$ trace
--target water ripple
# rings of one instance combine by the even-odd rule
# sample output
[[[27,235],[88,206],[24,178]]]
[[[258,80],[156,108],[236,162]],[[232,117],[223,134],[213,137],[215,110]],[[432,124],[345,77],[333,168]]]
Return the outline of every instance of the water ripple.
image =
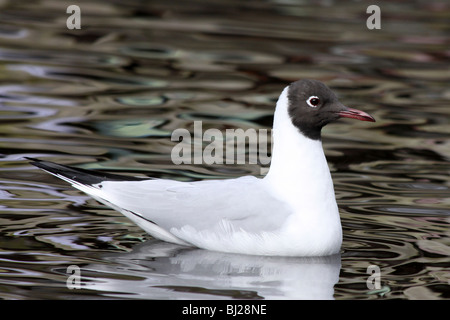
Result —
[[[348,2],[242,2],[238,7],[228,1],[194,1],[187,6],[183,1],[152,1],[151,5],[138,1],[104,3],[78,0],[83,13],[81,30],[67,30],[64,2],[44,1],[38,4],[4,1],[0,15],[0,297],[6,299],[142,298],[147,299],[315,298],[360,299],[449,299],[448,245],[450,217],[449,140],[448,4],[433,2],[380,1],[383,13],[382,29],[367,30],[366,3]],[[323,141],[333,178],[344,231],[343,253],[336,260],[314,260],[237,256],[197,250],[187,250],[154,240],[120,214],[105,207],[53,177],[31,167],[23,158],[28,156],[125,174],[191,181],[261,173],[261,165],[174,165],[169,156],[175,143],[169,139],[173,130],[181,127],[193,131],[193,121],[201,119],[205,128],[245,128],[266,129],[272,126],[274,105],[280,91],[290,81],[307,77],[325,81],[346,105],[367,111],[378,120],[372,124],[342,120],[324,128]],[[68,265],[80,265],[83,276],[83,289],[73,291],[66,287]],[[382,288],[372,290],[367,287],[368,266],[380,267]]]

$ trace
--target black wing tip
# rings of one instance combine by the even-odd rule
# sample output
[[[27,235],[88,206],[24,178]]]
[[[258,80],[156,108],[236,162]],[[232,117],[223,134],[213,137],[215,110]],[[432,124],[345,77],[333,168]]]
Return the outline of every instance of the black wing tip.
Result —
[[[33,162],[30,163],[34,164],[32,163],[37,163],[42,161],[44,161],[36,158],[30,157],[23,157],[26,159]]]
[[[39,168],[46,170],[51,171],[52,164],[55,165],[57,164],[49,161],[48,161],[30,157],[23,157],[31,162],[30,163],[30,164]]]
[[[31,162],[29,163],[31,164],[38,167],[42,167],[46,166],[45,164],[49,165],[51,164],[55,164],[55,165],[57,164],[50,161],[42,160],[37,158],[29,157],[23,157]]]
[[[91,185],[100,183],[104,181],[138,181],[145,180],[144,178],[132,177],[121,175],[101,172],[99,171],[85,169],[73,167],[71,166],[58,164],[53,162],[30,157],[23,157],[26,159],[32,161],[29,163],[50,173],[63,176],[80,183],[85,184]]]
[[[57,165],[59,167],[66,167],[62,165],[61,165],[48,161],[30,157],[23,157],[31,162],[29,163],[37,167],[50,171],[54,173],[58,173],[56,169]],[[54,170],[51,169],[53,168]]]

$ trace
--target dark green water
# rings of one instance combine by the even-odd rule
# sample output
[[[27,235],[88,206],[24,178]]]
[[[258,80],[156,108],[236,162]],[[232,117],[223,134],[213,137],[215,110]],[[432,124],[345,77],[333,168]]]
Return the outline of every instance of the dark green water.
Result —
[[[377,1],[381,11],[381,30],[369,30],[366,25],[368,2],[360,1],[139,1],[76,1],[81,10],[81,30],[66,29],[68,1],[1,1],[0,12],[0,299],[83,299],[87,298],[206,299],[450,299],[450,190],[450,134],[449,3],[442,1]],[[314,78],[328,83],[346,105],[367,111],[377,119],[376,124],[343,120],[324,128],[323,141],[334,182],[344,230],[344,241],[341,256],[321,259],[256,257],[185,249],[154,240],[120,214],[102,206],[71,187],[26,163],[24,155],[111,172],[186,180],[235,177],[247,174],[260,175],[260,165],[174,165],[169,154],[176,143],[170,140],[173,129],[192,129],[194,120],[203,121],[204,128],[270,129],[276,98],[287,83],[302,78]],[[81,271],[81,290],[66,288],[69,265],[77,265]],[[380,268],[380,288],[368,288],[369,265]]]

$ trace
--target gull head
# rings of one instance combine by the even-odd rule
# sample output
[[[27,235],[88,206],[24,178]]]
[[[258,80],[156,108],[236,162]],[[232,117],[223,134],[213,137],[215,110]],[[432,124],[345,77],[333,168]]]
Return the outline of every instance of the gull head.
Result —
[[[341,118],[350,118],[365,121],[375,122],[374,118],[368,114],[360,110],[349,108],[340,103],[335,93],[320,81],[314,80],[303,79],[290,84],[288,88],[288,113],[294,126],[298,128],[302,134],[311,139],[315,140],[319,140],[321,136],[321,129],[327,124]]]

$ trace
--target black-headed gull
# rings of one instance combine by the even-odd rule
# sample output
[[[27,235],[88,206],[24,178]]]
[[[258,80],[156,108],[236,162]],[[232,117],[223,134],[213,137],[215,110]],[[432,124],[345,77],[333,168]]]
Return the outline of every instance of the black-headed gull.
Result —
[[[373,117],[362,111],[346,107],[339,102],[335,94],[325,84],[315,80],[300,80],[292,83],[283,90],[276,105],[273,129],[273,149],[270,170],[264,178],[249,176],[232,179],[185,182],[163,179],[149,179],[133,178],[81,169],[30,158],[34,165],[68,182],[97,200],[122,213],[155,238],[178,244],[225,252],[260,255],[307,256],[323,256],[339,253],[342,241],[342,229],[331,176],[321,143],[321,130],[323,126],[342,117],[375,122]]]

